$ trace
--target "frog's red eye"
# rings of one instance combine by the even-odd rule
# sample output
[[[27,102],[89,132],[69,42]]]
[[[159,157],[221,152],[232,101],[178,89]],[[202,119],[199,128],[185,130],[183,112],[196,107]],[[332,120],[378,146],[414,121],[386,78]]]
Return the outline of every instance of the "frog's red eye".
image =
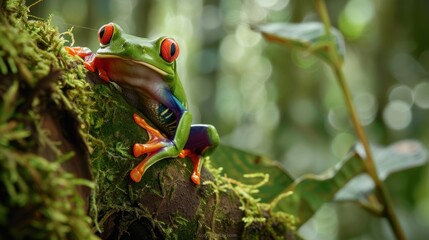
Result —
[[[110,24],[106,24],[101,27],[98,32],[98,38],[99,42],[103,45],[105,45],[109,44],[113,35],[114,30],[114,26],[113,23],[108,23]]]
[[[161,52],[160,54],[165,61],[169,62],[173,62],[178,56],[180,51],[179,46],[176,42],[176,41],[170,38],[167,38],[163,40],[161,44]]]

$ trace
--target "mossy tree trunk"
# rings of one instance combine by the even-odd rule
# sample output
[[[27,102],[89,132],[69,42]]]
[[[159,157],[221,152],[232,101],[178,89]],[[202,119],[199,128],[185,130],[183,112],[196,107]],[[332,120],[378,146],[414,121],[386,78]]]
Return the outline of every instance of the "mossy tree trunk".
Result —
[[[29,20],[27,15],[28,9],[20,0],[0,1],[0,175],[1,179],[0,224],[2,238],[14,239],[29,238],[86,239],[99,237],[103,239],[204,238],[274,238],[279,237],[294,238],[295,232],[287,228],[287,223],[271,217],[255,200],[245,194],[239,194],[208,162],[202,171],[202,185],[196,186],[190,180],[192,165],[190,159],[170,159],[161,161],[150,168],[139,183],[130,182],[129,172],[141,159],[133,158],[130,147],[137,142],[145,143],[148,134],[133,122],[132,114],[137,111],[125,102],[120,92],[113,84],[101,83],[96,75],[85,71],[80,61],[67,55],[63,47],[65,41],[49,21]],[[244,217],[264,220],[243,222]],[[249,216],[251,208],[254,216]]]
[[[132,114],[137,110],[132,109],[123,99],[120,93],[113,84],[105,84],[98,82],[91,87],[94,92],[94,99],[97,103],[97,111],[93,113],[94,123],[90,132],[93,137],[98,139],[93,141],[92,165],[97,185],[95,205],[97,209],[100,228],[102,229],[102,239],[114,236],[146,236],[150,238],[163,238],[170,236],[193,237],[197,236],[202,237],[209,233],[215,234],[219,233],[230,236],[240,236],[244,228],[244,224],[241,220],[244,215],[240,209],[240,201],[233,191],[228,191],[216,194],[213,185],[204,185],[197,186],[189,180],[192,173],[192,162],[188,159],[166,159],[152,166],[144,175],[140,183],[134,183],[129,176],[129,171],[142,160],[132,157],[131,147],[135,142],[147,142],[147,133],[133,122]],[[215,182],[214,176],[204,167],[202,173],[202,180]]]

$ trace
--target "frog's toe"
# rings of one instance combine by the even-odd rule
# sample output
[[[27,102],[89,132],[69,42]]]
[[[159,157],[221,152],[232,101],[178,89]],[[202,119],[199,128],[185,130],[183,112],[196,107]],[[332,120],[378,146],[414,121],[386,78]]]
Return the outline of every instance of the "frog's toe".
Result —
[[[94,65],[90,62],[84,62],[84,65],[87,70],[92,72],[96,72],[95,71]]]
[[[133,114],[133,118],[136,124],[143,128],[147,131],[149,135],[153,135],[155,137],[162,136],[162,134],[156,129],[151,126],[141,117],[137,114],[135,113]]]
[[[133,149],[133,153],[135,157],[138,157],[144,154],[145,153],[145,149],[144,144],[140,144],[136,143],[135,145],[134,143]]]
[[[140,182],[143,175],[143,173],[139,171],[140,170],[135,168],[131,170],[130,175],[131,179],[135,182]]]
[[[200,178],[199,173],[194,171],[191,177],[192,182],[197,185],[200,185]]]
[[[68,53],[69,54],[73,56],[77,56],[76,55],[82,58],[82,59],[86,59],[84,58],[92,55],[92,54],[91,50],[89,48],[85,47],[69,47],[65,46],[64,48]]]
[[[134,144],[133,149],[133,153],[135,157],[138,157],[146,153],[150,153],[155,152],[166,146],[161,142],[149,142],[151,143],[142,144],[138,143]]]
[[[149,155],[135,167],[130,171],[130,175],[131,179],[135,182],[140,182],[140,181],[142,177],[145,172],[146,168],[148,167],[148,163],[151,158],[151,155]]]
[[[73,56],[77,55],[77,53],[74,47],[70,47],[66,46],[64,48],[67,52],[68,54]]]
[[[141,117],[138,114],[134,113],[133,116],[133,118],[136,124],[141,127],[145,129],[147,131],[149,138],[149,142],[152,141],[163,141],[167,140],[167,137],[166,137],[159,131],[151,126]]]
[[[200,156],[193,151],[189,149],[183,149],[178,156],[178,157],[182,158],[189,157],[191,160],[193,164],[193,172],[191,178],[192,182],[197,185],[200,185],[200,174],[203,162],[201,156]]]

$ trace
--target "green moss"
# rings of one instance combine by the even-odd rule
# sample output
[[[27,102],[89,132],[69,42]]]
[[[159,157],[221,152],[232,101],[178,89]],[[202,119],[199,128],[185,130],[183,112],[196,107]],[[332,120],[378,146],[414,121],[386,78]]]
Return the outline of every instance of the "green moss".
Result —
[[[64,152],[62,146],[51,139],[50,131],[41,125],[42,116],[48,111],[58,111],[76,116],[81,122],[88,121],[91,105],[87,97],[89,90],[88,85],[81,80],[84,75],[83,67],[75,67],[63,49],[64,41],[56,29],[47,21],[32,21],[27,18],[28,9],[22,1],[0,1],[0,117],[0,192],[2,196],[0,203],[0,227],[2,238],[13,239],[90,239],[95,237],[90,228],[90,218],[86,216],[85,204],[75,187],[85,185],[93,188],[92,182],[78,178],[63,170],[61,164],[74,156],[73,152]],[[85,134],[77,128],[77,138],[84,139]],[[49,160],[43,155],[50,156]]]
[[[240,203],[240,208],[244,213],[242,220],[245,224],[241,237],[244,239],[265,239],[269,238],[280,239],[300,239],[296,232],[296,218],[292,215],[280,212],[272,213],[270,211],[270,205],[260,202],[260,199],[253,198],[253,194],[258,193],[260,187],[267,183],[269,180],[269,175],[261,173],[245,174],[244,177],[247,178],[261,179],[258,183],[256,180],[255,184],[244,184],[236,180],[229,178],[222,174],[222,169],[216,169],[211,166],[210,161],[206,165],[215,176],[215,180],[204,183],[212,186],[217,194],[221,192],[230,193],[229,196],[233,198],[238,196]],[[214,221],[225,221],[228,216],[222,216],[222,212],[215,216],[214,217]]]

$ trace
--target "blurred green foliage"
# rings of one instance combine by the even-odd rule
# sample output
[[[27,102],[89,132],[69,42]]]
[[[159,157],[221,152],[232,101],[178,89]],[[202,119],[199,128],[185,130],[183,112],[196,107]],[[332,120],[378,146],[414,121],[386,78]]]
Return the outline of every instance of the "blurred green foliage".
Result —
[[[249,24],[277,21],[288,22],[300,22],[319,21],[311,1],[283,0],[181,0],[149,1],[127,0],[69,0],[65,1],[45,0],[32,7],[30,14],[45,19],[52,15],[53,24],[63,31],[74,28],[75,46],[87,46],[94,50],[98,48],[96,33],[102,24],[112,21],[118,23],[130,34],[149,37],[167,35],[176,38],[181,47],[181,55],[178,60],[179,72],[190,101],[190,107],[196,123],[209,123],[215,125],[221,136],[223,142],[264,154],[279,161],[295,177],[309,172],[318,173],[332,166],[343,157],[356,140],[340,90],[326,64],[308,54],[289,50],[277,45],[265,42],[259,34],[250,30]],[[371,142],[385,145],[404,138],[415,138],[429,145],[429,128],[427,123],[429,118],[429,32],[427,28],[429,2],[424,0],[411,0],[404,4],[397,0],[347,0],[341,1],[327,0],[333,25],[343,33],[346,40],[345,73],[361,119]],[[393,238],[385,222],[352,205],[325,206],[301,230],[302,235],[308,239],[360,239]],[[429,234],[429,169],[428,166],[394,175],[387,181],[398,216],[409,239],[420,239]]]

